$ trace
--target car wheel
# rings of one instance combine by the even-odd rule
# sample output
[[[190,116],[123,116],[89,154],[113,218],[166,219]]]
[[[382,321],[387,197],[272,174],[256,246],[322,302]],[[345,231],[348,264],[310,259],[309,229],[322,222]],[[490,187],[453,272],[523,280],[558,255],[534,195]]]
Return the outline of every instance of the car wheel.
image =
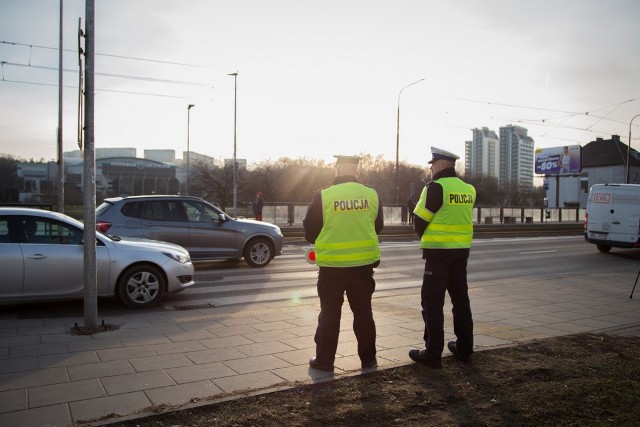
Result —
[[[603,253],[607,253],[611,250],[611,246],[604,245],[598,244],[597,247],[598,250]]]
[[[122,302],[127,306],[133,308],[148,308],[157,305],[163,296],[166,285],[164,277],[158,268],[148,265],[139,265],[130,268],[123,273],[118,282],[118,295]]]
[[[246,245],[243,256],[246,262],[252,267],[263,267],[269,264],[274,254],[273,244],[267,238],[254,238]]]

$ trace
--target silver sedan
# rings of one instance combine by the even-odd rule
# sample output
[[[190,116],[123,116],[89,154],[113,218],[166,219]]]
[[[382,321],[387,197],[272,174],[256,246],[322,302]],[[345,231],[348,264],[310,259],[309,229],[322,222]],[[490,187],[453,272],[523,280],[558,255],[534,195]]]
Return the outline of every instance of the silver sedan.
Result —
[[[3,276],[0,282],[0,303],[82,298],[84,294],[84,274],[83,223],[60,213],[36,209],[18,208],[0,208],[0,270]],[[194,284],[194,268],[188,252],[180,246],[174,244],[154,241],[125,241],[96,232],[96,255],[97,293],[99,297],[118,297],[125,305],[135,308],[151,307],[159,303],[165,293],[178,292]]]

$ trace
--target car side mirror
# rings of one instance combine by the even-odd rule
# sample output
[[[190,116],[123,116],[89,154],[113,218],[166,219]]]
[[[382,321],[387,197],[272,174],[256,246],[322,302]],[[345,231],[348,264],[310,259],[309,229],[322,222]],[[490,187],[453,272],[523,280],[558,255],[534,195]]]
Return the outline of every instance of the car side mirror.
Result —
[[[225,214],[220,214],[219,217],[219,221],[222,222],[226,221],[227,219]]]

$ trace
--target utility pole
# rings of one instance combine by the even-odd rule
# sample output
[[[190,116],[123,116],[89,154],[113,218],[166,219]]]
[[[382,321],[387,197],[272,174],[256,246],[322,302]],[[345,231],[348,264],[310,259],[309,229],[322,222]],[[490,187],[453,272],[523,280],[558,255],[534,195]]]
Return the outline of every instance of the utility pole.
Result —
[[[63,144],[63,0],[60,0],[59,25],[59,72],[58,117],[57,140],[58,166],[57,200],[58,212],[64,213],[64,207],[65,203],[64,198],[64,175]]]
[[[190,194],[190,148],[189,144],[190,128],[190,109],[196,105],[192,104],[189,104],[188,106],[187,135],[187,155],[186,164],[187,182],[187,186],[186,195],[189,196]]]
[[[414,82],[405,86],[399,91],[397,105],[397,117],[396,150],[396,156],[395,175],[396,197],[396,204],[399,204],[399,195],[400,191],[399,180],[399,156],[400,134],[400,99],[403,91],[407,88],[421,82],[426,79],[422,78]]]
[[[233,218],[237,217],[237,163],[236,154],[237,150],[236,137],[237,124],[236,120],[237,116],[237,79],[238,73],[237,71],[234,73],[227,74],[234,77],[234,129],[233,152]]]
[[[628,185],[630,182],[630,154],[631,150],[632,132],[631,133],[632,128],[632,124],[634,119],[640,116],[640,114],[638,114],[631,119],[629,126],[629,131],[628,144],[626,160],[626,171],[625,175],[626,177],[625,181]]]
[[[89,330],[95,330],[97,326],[97,284],[96,251],[96,224],[95,209],[96,205],[95,168],[94,110],[95,78],[95,0],[86,0],[85,12],[86,16],[85,47],[85,100],[84,153],[83,186],[84,226],[84,313],[85,328]]]

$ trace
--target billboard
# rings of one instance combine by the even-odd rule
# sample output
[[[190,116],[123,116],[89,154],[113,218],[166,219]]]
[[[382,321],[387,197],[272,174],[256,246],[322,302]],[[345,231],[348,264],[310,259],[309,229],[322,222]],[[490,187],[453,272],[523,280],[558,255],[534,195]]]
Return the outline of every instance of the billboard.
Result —
[[[535,151],[535,173],[543,175],[572,175],[580,172],[582,168],[581,163],[581,147],[578,145],[567,146],[547,148],[537,148]]]

